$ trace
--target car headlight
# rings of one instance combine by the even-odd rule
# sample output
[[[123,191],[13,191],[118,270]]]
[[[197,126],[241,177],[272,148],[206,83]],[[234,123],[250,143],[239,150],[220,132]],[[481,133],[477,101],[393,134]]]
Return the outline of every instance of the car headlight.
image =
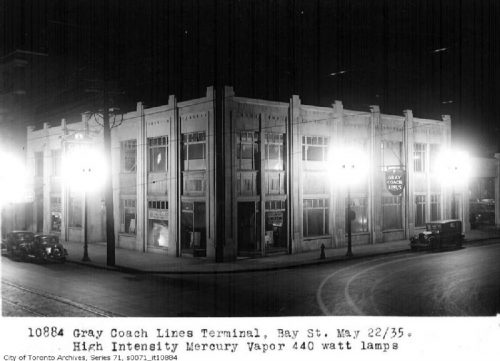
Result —
[[[50,247],[46,247],[45,251],[46,251],[47,254],[50,254],[51,252],[51,248]]]

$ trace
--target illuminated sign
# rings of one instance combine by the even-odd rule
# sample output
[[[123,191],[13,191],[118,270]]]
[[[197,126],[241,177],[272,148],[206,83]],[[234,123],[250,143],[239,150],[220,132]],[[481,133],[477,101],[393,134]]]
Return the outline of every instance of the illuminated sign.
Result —
[[[405,171],[402,169],[391,169],[385,172],[385,176],[386,186],[388,191],[393,195],[399,195],[403,192],[405,185]]]

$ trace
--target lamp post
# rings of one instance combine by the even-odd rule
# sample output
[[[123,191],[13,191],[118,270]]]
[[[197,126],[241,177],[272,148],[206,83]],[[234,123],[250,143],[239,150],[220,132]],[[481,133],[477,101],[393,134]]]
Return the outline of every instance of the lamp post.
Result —
[[[355,213],[351,209],[351,185],[362,182],[366,178],[366,174],[368,170],[368,164],[366,154],[361,149],[354,147],[338,147],[330,150],[331,174],[332,182],[340,186],[346,187],[347,195],[346,225],[347,231],[347,250],[346,257],[353,257],[352,246],[352,221],[355,217]]]
[[[352,223],[351,208],[350,191],[350,187],[351,186],[347,185],[347,228],[348,238],[347,251],[346,255],[347,257],[351,257],[353,256],[352,249]]]
[[[103,183],[103,156],[95,149],[90,141],[79,136],[74,138],[78,141],[68,143],[73,147],[66,148],[65,161],[63,166],[63,170],[67,184],[75,191],[81,191],[82,196],[83,220],[83,224],[82,231],[83,235],[84,251],[82,261],[87,262],[91,261],[88,254],[88,191],[95,190]]]
[[[446,149],[441,152],[436,161],[437,175],[443,185],[450,188],[452,193],[452,206],[455,206],[455,199],[454,194],[456,189],[460,189],[461,201],[461,209],[457,212],[462,221],[462,229],[465,233],[465,223],[468,219],[465,210],[467,200],[466,197],[466,186],[471,173],[471,163],[469,155],[466,151],[454,149]]]

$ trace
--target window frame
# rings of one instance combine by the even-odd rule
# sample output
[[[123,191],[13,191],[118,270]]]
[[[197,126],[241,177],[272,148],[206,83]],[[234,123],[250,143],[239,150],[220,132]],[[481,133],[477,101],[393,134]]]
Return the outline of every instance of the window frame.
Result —
[[[414,197],[415,208],[415,212],[414,217],[415,227],[424,227],[426,224],[426,214],[427,200],[427,196],[424,194],[416,194]],[[419,206],[421,209],[421,213],[420,211],[422,223],[417,222],[419,219]]]
[[[413,166],[414,172],[419,173],[421,173],[426,172],[427,166],[427,159],[426,161],[427,153],[427,144],[425,143],[414,143],[413,146]]]
[[[304,198],[302,202],[303,206],[303,237],[305,238],[324,237],[330,235],[329,222],[330,213],[329,206],[329,198]],[[318,234],[311,234],[309,224],[309,212],[317,210],[322,210],[322,215],[320,219],[322,220],[322,231]]]
[[[148,145],[148,173],[164,173],[168,171],[168,138],[165,134],[164,136],[152,137],[147,139]],[[163,164],[160,168],[158,165],[154,166],[154,160],[157,156],[157,154],[153,157],[152,155],[153,151],[158,150],[161,152],[162,149],[164,149],[164,154],[163,152],[164,158]]]
[[[130,235],[136,235],[137,229],[137,199],[134,197],[120,197],[120,233]],[[134,218],[135,222],[135,226],[132,232],[130,232],[130,221],[129,224],[129,230],[126,229],[127,223],[126,225],[127,220],[126,218],[127,212],[125,211],[133,209]],[[133,201],[133,205],[131,204]]]
[[[122,173],[137,173],[137,139],[129,139],[120,142],[120,169]],[[131,157],[129,153],[133,152],[133,157],[134,163],[131,169],[127,169],[126,164],[127,166],[127,161],[130,161]]]
[[[237,134],[236,151],[236,155],[237,169],[241,171],[255,171],[259,170],[260,164],[260,149],[259,145],[260,135],[258,131],[241,130]],[[251,148],[251,158],[242,158],[245,153],[243,149],[245,146]],[[246,166],[246,163],[250,163],[250,167]],[[249,162],[247,161],[252,160]]]
[[[395,230],[399,230],[403,229],[403,216],[402,197],[393,195],[382,195],[382,230],[384,231]],[[387,217],[386,216],[386,207],[394,207],[395,205],[397,217],[397,222],[393,222],[389,225],[386,221]],[[396,227],[390,227],[396,223],[399,225]],[[391,210],[391,214],[393,213]]]
[[[328,157],[328,153],[330,142],[330,137],[325,136],[303,135],[302,138],[302,161],[311,162],[323,162],[327,161]],[[310,153],[311,148],[318,150],[321,150],[321,159],[310,159],[311,154]]]

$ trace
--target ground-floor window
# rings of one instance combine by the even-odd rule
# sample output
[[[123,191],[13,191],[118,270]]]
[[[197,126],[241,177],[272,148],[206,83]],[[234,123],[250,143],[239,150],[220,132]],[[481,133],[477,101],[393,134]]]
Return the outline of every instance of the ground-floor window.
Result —
[[[80,197],[70,196],[69,199],[68,203],[69,227],[82,227],[82,219],[83,215],[82,208],[82,201]]]
[[[351,211],[354,211],[356,216],[352,221],[351,225],[351,229],[352,233],[364,233],[368,232],[368,197],[351,197]]]
[[[51,210],[50,217],[51,217],[50,222],[50,227],[51,231],[56,232],[60,232],[61,230],[61,224],[62,208],[61,197],[59,196],[51,196],[50,203]]]
[[[120,232],[125,233],[131,234],[135,234],[136,230],[136,200],[132,199],[122,198],[120,201]]]
[[[282,200],[265,201],[265,245],[266,249],[279,248],[287,248],[286,229],[286,213],[285,208],[286,202]]]
[[[416,227],[420,227],[425,225],[426,209],[426,196],[424,195],[416,195],[415,198],[415,225]]]
[[[206,256],[206,215],[205,202],[183,201],[181,205],[181,251],[192,253],[196,256]]]
[[[169,239],[169,224],[168,201],[164,200],[148,200],[148,245],[155,247],[168,247]]]
[[[431,196],[430,211],[430,220],[432,221],[439,220],[441,217],[441,208],[440,195],[438,194],[432,194]]]
[[[383,226],[383,230],[400,229],[402,228],[402,207],[401,196],[384,196],[382,199],[382,210]]]
[[[329,202],[327,198],[323,198],[315,199],[303,199],[303,236],[306,237],[320,236],[329,234],[328,220],[329,218]]]

